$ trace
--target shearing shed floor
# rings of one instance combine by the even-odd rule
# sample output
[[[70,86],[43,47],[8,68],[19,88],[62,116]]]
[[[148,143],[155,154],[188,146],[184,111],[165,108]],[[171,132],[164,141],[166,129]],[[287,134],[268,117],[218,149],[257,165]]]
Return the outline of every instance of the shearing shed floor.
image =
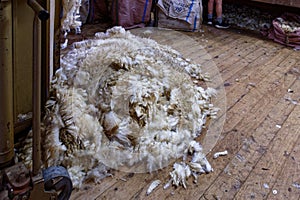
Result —
[[[181,53],[187,58],[191,58],[196,63],[200,64],[207,72],[213,65],[217,66],[223,81],[221,86],[225,88],[226,96],[226,109],[221,115],[226,117],[217,141],[206,156],[215,171],[200,175],[196,184],[189,178],[187,188],[172,186],[165,190],[161,184],[147,197],[146,192],[152,181],[159,179],[164,183],[168,181],[169,174],[172,170],[172,163],[167,167],[152,173],[128,173],[115,170],[112,177],[107,177],[97,184],[93,183],[85,183],[80,190],[74,190],[70,199],[186,199],[279,199],[300,199],[300,52],[265,39],[256,34],[245,33],[239,30],[221,30],[203,25],[203,32],[189,32],[159,31],[159,29],[134,29],[129,32],[140,35],[144,34],[162,44],[169,45]],[[92,36],[91,32],[98,31],[93,25],[88,28],[83,28],[83,38]],[[228,150],[228,155],[213,159],[214,153],[223,151]],[[190,39],[185,41],[182,36]],[[214,80],[214,74],[210,79]]]

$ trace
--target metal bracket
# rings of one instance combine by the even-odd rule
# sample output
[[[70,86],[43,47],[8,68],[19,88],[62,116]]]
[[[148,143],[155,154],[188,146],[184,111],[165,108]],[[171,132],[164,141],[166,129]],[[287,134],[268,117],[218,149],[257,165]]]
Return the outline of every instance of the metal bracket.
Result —
[[[50,191],[54,190],[56,191],[60,191],[60,193],[58,195],[58,200],[66,200],[70,198],[72,191],[73,188],[71,180],[67,170],[64,167],[60,166],[53,166],[43,170],[44,184],[45,191]]]
[[[25,166],[23,163],[18,163],[10,167],[5,169],[4,172],[4,178],[6,182],[8,193],[9,198],[13,198],[16,196],[22,196],[29,197],[30,193],[31,188],[32,190],[33,185],[30,172]]]

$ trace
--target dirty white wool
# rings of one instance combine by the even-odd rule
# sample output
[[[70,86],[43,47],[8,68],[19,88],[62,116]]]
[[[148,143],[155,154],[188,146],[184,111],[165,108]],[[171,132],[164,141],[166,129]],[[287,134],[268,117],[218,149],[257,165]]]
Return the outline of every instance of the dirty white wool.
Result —
[[[61,20],[61,30],[64,34],[65,42],[61,44],[61,48],[63,49],[67,47],[68,39],[66,39],[68,32],[69,32],[72,30],[70,29],[75,30],[76,33],[80,33],[81,31],[81,27],[82,23],[80,17],[80,12],[81,0],[62,0],[62,16],[60,22]]]
[[[178,52],[167,46],[163,46],[152,40],[136,36],[120,27],[114,27],[105,33],[97,33],[95,39],[87,40],[73,44],[74,48],[61,57],[61,68],[57,70],[51,88],[51,96],[46,105],[46,113],[43,123],[42,132],[43,142],[42,146],[44,167],[56,165],[63,165],[68,169],[75,187],[79,187],[87,179],[92,179],[97,182],[109,174],[107,170],[111,168],[117,169],[121,167],[144,163],[144,172],[150,172],[161,168],[169,164],[172,160],[181,157],[189,151],[193,154],[191,172],[187,174],[213,171],[202,151],[201,146],[194,141],[199,135],[208,117],[215,117],[217,109],[210,103],[215,91],[211,88],[205,89],[194,84],[191,77],[202,81],[204,76],[201,72],[200,66],[181,56]],[[173,184],[187,186],[182,177],[173,180]],[[180,175],[175,171],[173,177]],[[175,169],[180,165],[176,165]]]
[[[79,12],[81,4],[81,0],[63,0],[62,3],[62,11],[61,26],[62,30],[68,32],[72,29],[75,29],[80,28],[80,27],[82,24],[80,20],[80,12]]]

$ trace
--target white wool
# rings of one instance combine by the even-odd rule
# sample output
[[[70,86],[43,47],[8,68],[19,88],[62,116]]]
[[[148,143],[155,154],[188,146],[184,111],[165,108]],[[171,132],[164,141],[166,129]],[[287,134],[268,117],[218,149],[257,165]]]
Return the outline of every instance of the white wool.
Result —
[[[186,182],[186,180],[190,177],[191,173],[190,167],[184,163],[176,163],[173,165],[173,169],[174,169],[170,174],[173,185],[177,186],[181,185],[185,188],[187,187]]]

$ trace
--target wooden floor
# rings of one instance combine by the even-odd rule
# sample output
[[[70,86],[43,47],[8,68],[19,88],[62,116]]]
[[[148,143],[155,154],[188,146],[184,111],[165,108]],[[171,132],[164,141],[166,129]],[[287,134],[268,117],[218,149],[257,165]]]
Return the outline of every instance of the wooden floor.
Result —
[[[107,177],[98,184],[85,184],[81,190],[73,192],[71,199],[202,199],[266,199],[279,200],[286,199],[295,200],[300,199],[300,52],[277,44],[271,41],[262,39],[256,35],[251,35],[234,30],[220,30],[210,27],[204,27],[204,32],[196,33],[153,30],[149,31],[141,30],[132,30],[131,32],[155,39],[160,43],[169,45],[197,63],[202,64],[204,72],[212,72],[212,79],[217,78],[219,71],[222,82],[219,88],[224,86],[226,94],[226,109],[220,112],[220,119],[226,119],[220,130],[220,137],[207,151],[211,150],[206,156],[214,169],[212,173],[200,175],[197,185],[193,183],[193,179],[188,180],[188,189],[171,187],[165,190],[160,186],[147,197],[146,191],[150,183],[154,180],[159,179],[164,183],[168,181],[168,173],[172,170],[172,165],[151,174],[137,174],[115,171],[113,177]],[[229,155],[213,159],[213,153],[228,150]],[[225,98],[216,100],[224,103]],[[218,72],[214,71],[217,66]]]

